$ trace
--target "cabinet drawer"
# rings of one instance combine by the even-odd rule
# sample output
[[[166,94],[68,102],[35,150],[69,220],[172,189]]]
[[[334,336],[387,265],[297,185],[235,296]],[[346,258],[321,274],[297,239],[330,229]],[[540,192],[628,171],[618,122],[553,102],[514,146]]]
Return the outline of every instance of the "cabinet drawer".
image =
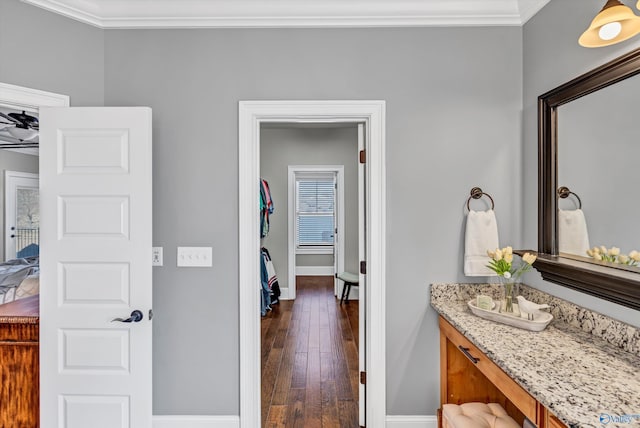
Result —
[[[535,421],[537,425],[540,425],[537,415],[537,401],[495,364],[483,353],[448,322],[440,316],[439,321],[441,333],[462,353],[471,361],[486,378],[502,392],[502,394],[530,420]]]

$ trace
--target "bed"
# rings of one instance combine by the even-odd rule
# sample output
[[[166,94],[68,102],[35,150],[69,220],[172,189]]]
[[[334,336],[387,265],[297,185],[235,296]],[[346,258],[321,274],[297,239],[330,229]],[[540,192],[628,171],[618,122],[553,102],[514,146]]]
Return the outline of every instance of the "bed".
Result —
[[[34,295],[39,293],[39,257],[31,257],[29,258],[19,258],[0,263],[0,304],[3,304]]]

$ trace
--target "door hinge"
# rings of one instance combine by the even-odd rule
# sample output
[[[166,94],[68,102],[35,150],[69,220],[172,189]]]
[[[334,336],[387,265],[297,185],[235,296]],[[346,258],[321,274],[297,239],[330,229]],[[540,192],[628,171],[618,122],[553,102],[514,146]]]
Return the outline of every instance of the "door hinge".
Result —
[[[366,373],[365,371],[361,371],[360,374],[360,383],[364,385],[366,385]]]
[[[361,150],[359,153],[359,162],[362,164],[366,163],[366,152],[365,150]]]
[[[366,261],[360,261],[360,273],[364,275],[366,274],[366,270],[367,266]]]

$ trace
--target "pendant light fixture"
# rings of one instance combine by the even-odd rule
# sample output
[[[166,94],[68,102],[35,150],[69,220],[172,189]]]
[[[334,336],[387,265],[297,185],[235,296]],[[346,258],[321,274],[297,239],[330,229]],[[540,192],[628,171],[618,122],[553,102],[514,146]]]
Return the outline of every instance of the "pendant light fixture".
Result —
[[[640,33],[640,17],[636,16],[631,8],[623,4],[618,0],[608,0],[604,7],[593,20],[590,26],[579,38],[579,44],[584,47],[599,47],[611,45],[628,39]],[[638,6],[640,9],[640,1],[638,1]]]

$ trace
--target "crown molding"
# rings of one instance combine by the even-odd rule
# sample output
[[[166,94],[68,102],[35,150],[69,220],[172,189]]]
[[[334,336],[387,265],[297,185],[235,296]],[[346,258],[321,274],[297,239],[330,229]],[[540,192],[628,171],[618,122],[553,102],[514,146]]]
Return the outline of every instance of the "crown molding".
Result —
[[[538,13],[544,6],[550,2],[550,0],[518,0],[518,4],[520,15],[521,20],[521,24],[524,25],[530,19]]]
[[[99,0],[95,1],[89,0],[20,0],[26,3],[36,6],[54,13],[100,28],[105,28],[105,17],[101,15],[97,7]]]
[[[284,28],[414,27],[433,26],[521,26],[550,0],[305,0],[280,0],[276,2],[261,0],[60,0],[21,0],[33,5],[103,29],[130,28]]]

